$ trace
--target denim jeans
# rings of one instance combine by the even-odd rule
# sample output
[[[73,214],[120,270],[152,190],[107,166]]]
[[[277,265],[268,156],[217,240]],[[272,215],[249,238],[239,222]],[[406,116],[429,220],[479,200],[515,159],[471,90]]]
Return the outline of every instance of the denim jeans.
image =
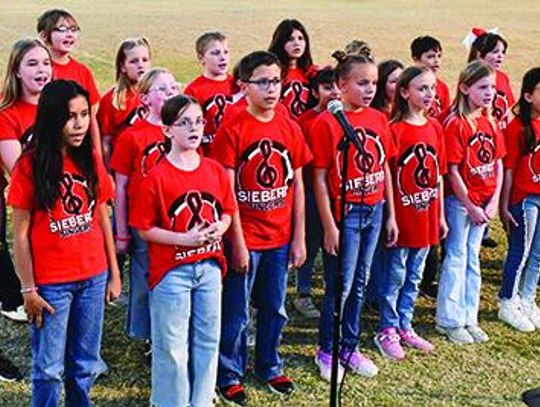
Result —
[[[508,251],[504,267],[502,284],[499,294],[500,299],[507,299],[514,298],[517,294],[523,299],[527,301],[531,301],[535,300],[540,270],[540,195],[529,195],[521,202],[511,207],[510,210],[514,218],[519,223],[517,227],[512,226],[508,242],[509,244]]]
[[[437,324],[446,328],[454,328],[477,325],[480,296],[481,280],[481,274],[479,256],[483,234],[486,224],[476,226],[472,223],[465,207],[455,196],[450,196],[445,199],[445,210],[449,231],[445,243],[445,257],[442,265],[438,292],[436,316]]]
[[[373,206],[352,204],[348,205],[349,210],[345,217],[343,227],[345,244],[342,250],[343,289],[342,300],[341,347],[347,351],[353,351],[356,347],[360,332],[360,316],[374,254],[380,234],[382,222],[382,202]],[[322,351],[330,352],[332,348],[333,338],[333,321],[336,287],[335,280],[339,265],[338,256],[327,256],[324,269],[325,292],[322,304],[319,332],[319,344]]]
[[[145,340],[150,339],[150,316],[149,293],[148,283],[149,267],[148,247],[146,242],[141,238],[137,229],[131,228],[132,241],[131,239],[129,274],[130,278],[128,312],[126,320],[126,328],[127,334],[131,337]]]
[[[288,319],[285,307],[285,302],[287,287],[289,245],[284,245],[274,249],[258,251],[250,250],[250,263],[248,272],[243,275],[230,270],[224,280],[222,322],[218,375],[218,386],[222,387],[239,383],[246,372],[248,360],[248,334],[249,310],[250,296],[253,301],[253,305],[257,308],[255,357],[254,372],[259,379],[267,381],[282,374],[283,363],[278,351],[282,333]]]
[[[413,317],[415,301],[418,295],[420,282],[421,282],[426,259],[429,251],[429,246],[424,248],[417,248],[397,247],[386,249],[386,266],[380,280],[380,329],[392,327],[404,330],[409,330],[412,328],[411,323]]]
[[[32,407],[55,407],[60,404],[63,381],[65,385],[65,407],[84,407],[92,405],[89,398],[89,393],[97,376],[107,370],[106,366],[100,356],[100,348],[104,315],[105,290],[108,276],[107,271],[96,276],[79,282],[44,285],[39,285],[39,294],[56,310],[54,315],[43,311],[43,324],[41,328],[32,325],[30,329],[32,357]]]
[[[220,327],[221,301],[221,269],[215,259],[207,259],[195,263],[181,265],[169,271],[161,281],[150,293],[152,336],[152,388],[151,405],[158,407],[211,407],[215,389]]]
[[[297,269],[296,289],[298,294],[303,295],[310,295],[311,293],[314,267],[314,263],[322,243],[322,227],[316,205],[314,191],[306,191],[305,198],[306,228],[306,243],[307,255],[305,263],[301,267]]]

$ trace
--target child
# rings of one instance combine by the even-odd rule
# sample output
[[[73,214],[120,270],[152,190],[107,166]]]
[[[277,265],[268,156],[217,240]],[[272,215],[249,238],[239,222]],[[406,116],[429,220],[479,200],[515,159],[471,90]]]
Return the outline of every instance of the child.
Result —
[[[17,272],[21,281],[25,307],[31,324],[32,370],[32,406],[60,405],[63,381],[65,390],[65,405],[70,406],[91,406],[89,393],[96,378],[102,372],[103,364],[99,353],[104,315],[104,302],[113,300],[119,293],[121,286],[117,265],[107,203],[113,196],[112,183],[98,155],[93,151],[89,134],[90,112],[89,94],[82,87],[73,81],[58,80],[46,86],[40,98],[35,126],[35,147],[22,156],[14,170],[7,203],[13,207],[14,251]]]
[[[312,302],[311,291],[314,263],[322,242],[322,231],[313,193],[312,170],[309,165],[304,168],[303,175],[305,189],[306,233],[306,240],[307,256],[306,261],[296,272],[296,285],[298,296],[293,303],[296,310],[306,319],[317,319],[321,315]],[[310,81],[311,97],[315,106],[300,115],[298,121],[308,144],[311,146],[310,131],[318,116],[326,110],[328,102],[340,98],[340,93],[334,80],[334,70],[329,67],[317,72]]]
[[[218,375],[218,392],[226,401],[242,405],[246,402],[246,394],[241,382],[247,367],[247,331],[249,302],[251,297],[257,310],[257,325],[254,374],[274,392],[288,395],[295,389],[291,379],[283,375],[283,363],[278,352],[282,332],[287,320],[285,301],[287,286],[287,271],[289,259],[294,267],[300,267],[305,259],[304,193],[301,167],[311,160],[311,156],[298,125],[291,120],[286,112],[276,110],[281,90],[281,67],[276,55],[258,50],[244,57],[240,71],[242,86],[248,102],[247,109],[237,113],[233,120],[219,130],[211,153],[226,167],[235,189],[240,211],[233,216],[230,238],[232,271],[224,279],[222,326]]]
[[[364,55],[347,56],[344,52],[337,52],[333,54],[339,62],[335,74],[347,118],[356,132],[365,150],[360,152],[351,144],[347,158],[348,164],[346,206],[347,212],[343,220],[344,242],[342,249],[342,263],[343,283],[340,363],[358,374],[371,377],[377,374],[377,366],[356,349],[360,333],[360,317],[373,256],[382,226],[383,218],[383,198],[387,201],[388,218],[386,226],[388,244],[394,244],[397,236],[391,185],[391,177],[387,161],[394,154],[387,120],[384,114],[369,107],[375,94],[377,81],[377,66]],[[333,340],[333,319],[336,287],[335,278],[338,269],[339,231],[339,219],[343,130],[330,112],[323,112],[311,130],[314,156],[314,193],[324,233],[323,248],[329,256],[324,268],[325,293],[323,300],[319,330],[319,347],[315,359],[323,379],[330,381]]]
[[[450,94],[448,86],[438,77],[439,73],[442,56],[442,47],[440,42],[436,39],[430,36],[422,36],[414,39],[410,45],[411,57],[416,65],[426,67],[432,70],[436,77],[436,94],[432,105],[428,111],[429,116],[437,118],[450,107]]]
[[[524,76],[519,100],[513,110],[516,117],[505,130],[505,139],[508,153],[504,160],[505,173],[500,208],[501,218],[509,236],[508,240],[509,246],[504,268],[503,279],[499,295],[501,301],[498,317],[519,331],[529,332],[540,327],[540,311],[535,301],[540,268],[540,225],[539,221],[540,193],[540,67],[529,70]]]
[[[99,123],[105,162],[108,163],[112,154],[112,150],[118,135],[125,126],[128,118],[139,105],[138,84],[142,77],[151,68],[151,49],[148,41],[144,36],[124,39],[119,45],[115,61],[115,74],[116,84],[103,94],[97,115],[97,119]]]
[[[447,230],[442,203],[442,176],[445,172],[445,155],[442,128],[436,119],[426,116],[434,100],[436,77],[430,69],[413,66],[404,70],[399,79],[396,90],[396,100],[392,115],[391,130],[397,153],[391,163],[394,191],[396,218],[399,234],[396,246],[387,248],[385,258],[386,267],[380,278],[380,329],[374,340],[382,355],[394,360],[402,360],[405,356],[401,344],[427,352],[433,351],[433,345],[416,334],[411,324],[416,300],[426,258],[430,247],[446,235]]]
[[[378,77],[377,88],[371,107],[376,109],[386,114],[389,119],[392,109],[397,81],[404,68],[403,64],[396,60],[387,60],[382,62],[378,66]]]
[[[20,156],[22,147],[30,141],[36,114],[38,99],[42,89],[50,81],[52,74],[51,60],[49,52],[38,39],[22,39],[15,42],[11,50],[0,100],[0,158],[3,166],[0,176],[0,269],[2,273],[0,280],[0,300],[2,304],[2,315],[17,321],[27,321],[22,305],[23,299],[20,293],[21,287],[13,266],[6,237],[6,224],[7,212],[5,204],[4,191],[7,185],[7,181],[3,174],[4,168],[10,175],[16,161]]]
[[[219,32],[208,32],[201,35],[196,42],[196,47],[197,57],[203,68],[203,74],[198,77],[189,84],[185,90],[185,94],[193,96],[199,103],[202,106],[207,124],[205,130],[202,144],[205,155],[209,154],[209,145],[213,142],[215,134],[220,125],[228,106],[233,102],[232,98],[235,93],[236,86],[233,77],[227,73],[229,62],[229,51],[226,37]]]
[[[117,235],[116,240],[116,246],[119,253],[124,253],[130,248],[130,287],[126,331],[129,336],[146,340],[150,340],[150,323],[149,294],[147,281],[148,267],[148,255],[147,246],[135,228],[128,228],[128,222],[135,203],[141,196],[138,190],[142,178],[148,174],[153,165],[162,159],[165,151],[165,136],[162,129],[161,110],[165,100],[179,94],[179,88],[173,75],[167,70],[160,68],[152,68],[142,77],[139,87],[139,97],[141,104],[147,112],[145,119],[128,128],[119,135],[110,163],[111,169],[115,171],[116,190],[115,213]]]
[[[309,81],[308,74],[313,66],[310,48],[310,42],[308,34],[302,23],[295,19],[285,19],[280,22],[274,31],[271,43],[269,47],[269,51],[277,55],[283,69],[283,76],[284,80],[281,97],[283,103],[287,108],[294,119],[298,118],[306,109],[306,105],[309,97]]]
[[[78,23],[72,14],[65,10],[57,9],[46,10],[38,19],[37,24],[37,32],[40,38],[49,49],[52,57],[53,73],[53,79],[59,79],[74,80],[89,92],[92,113],[91,120],[90,129],[93,145],[100,156],[102,152],[100,135],[96,116],[98,109],[100,97],[92,72],[86,65],[78,61],[70,55],[77,43],[80,30]]]
[[[221,304],[221,276],[225,269],[225,261],[222,251],[221,237],[229,225],[236,206],[227,173],[218,162],[200,156],[197,151],[202,139],[205,122],[201,108],[193,97],[175,96],[165,102],[161,115],[164,129],[170,149],[163,160],[157,164],[141,184],[131,223],[149,243],[152,335],[153,350],[152,365],[152,406],[211,406],[214,393],[218,356]]]
[[[496,216],[503,176],[501,159],[505,153],[504,143],[499,130],[490,113],[495,89],[495,71],[483,61],[473,61],[461,72],[458,83],[458,91],[455,103],[454,115],[448,119],[444,130],[447,155],[449,188],[445,203],[445,211],[449,229],[445,244],[445,257],[442,265],[437,302],[437,330],[447,336],[452,343],[462,344],[488,341],[488,336],[478,325],[478,315],[481,280],[479,254],[483,232],[488,222]]]

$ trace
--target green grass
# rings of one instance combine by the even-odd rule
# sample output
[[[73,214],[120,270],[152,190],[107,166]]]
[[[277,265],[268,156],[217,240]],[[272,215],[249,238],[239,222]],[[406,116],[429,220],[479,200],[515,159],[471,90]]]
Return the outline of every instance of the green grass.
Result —
[[[485,0],[472,2],[463,0],[363,1],[282,0],[260,1],[235,0],[220,2],[206,0],[114,1],[5,1],[0,1],[0,75],[5,71],[5,63],[13,40],[25,35],[34,35],[36,17],[45,9],[55,6],[68,8],[76,15],[83,29],[80,48],[76,55],[93,69],[102,91],[112,85],[114,52],[117,44],[124,37],[140,34],[148,35],[154,47],[154,65],[169,67],[185,84],[200,71],[194,59],[193,41],[202,30],[221,29],[228,34],[233,61],[250,50],[267,48],[274,25],[282,18],[297,17],[309,28],[316,63],[330,62],[329,53],[354,38],[367,40],[372,46],[378,58],[396,57],[405,62],[409,61],[408,45],[414,36],[430,33],[443,42],[445,60],[442,73],[452,89],[466,58],[461,40],[472,26],[501,27],[510,44],[506,66],[517,92],[522,72],[536,63],[540,41],[538,26],[540,3],[530,0],[511,3]],[[361,345],[381,369],[374,380],[348,376],[344,390],[344,406],[479,406],[520,406],[519,395],[524,389],[540,385],[540,333],[519,334],[497,321],[497,297],[505,248],[505,239],[498,222],[493,233],[500,243],[498,248],[482,251],[483,282],[480,321],[492,339],[487,344],[462,347],[451,345],[434,331],[434,302],[419,299],[415,321],[418,331],[434,342],[436,349],[432,356],[410,351],[406,360],[398,364],[382,359],[370,341],[377,322],[377,315],[366,314]],[[143,344],[127,339],[124,334],[124,310],[107,308],[103,344],[103,355],[110,368],[110,375],[98,382],[92,393],[97,406],[146,406],[150,395],[150,372],[142,360]],[[286,372],[296,379],[299,389],[288,401],[271,394],[249,377],[248,390],[252,406],[327,406],[328,385],[320,380],[313,360],[318,333],[316,324],[302,322],[288,304],[291,319],[283,338],[282,353],[286,360]],[[16,384],[0,383],[0,406],[16,407],[29,405],[30,351],[26,326],[0,319],[1,341],[0,349],[22,368],[26,380]],[[322,284],[318,270],[315,294],[317,303],[322,297]]]

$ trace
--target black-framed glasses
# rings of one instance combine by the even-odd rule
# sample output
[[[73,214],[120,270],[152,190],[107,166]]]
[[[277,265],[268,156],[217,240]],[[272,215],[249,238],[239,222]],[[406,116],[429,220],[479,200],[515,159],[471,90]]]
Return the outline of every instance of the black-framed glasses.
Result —
[[[270,85],[278,86],[282,82],[280,78],[275,78],[271,79],[265,78],[260,78],[262,79],[254,80],[245,80],[244,82],[246,83],[253,84],[257,85],[258,88],[262,90],[268,90],[270,87]]]
[[[62,33],[68,33],[66,32],[77,33],[81,31],[81,30],[80,26],[76,25],[69,26],[65,25],[61,25],[59,26],[54,28],[53,31],[59,32]]]
[[[205,118],[200,117],[193,121],[188,118],[183,118],[177,122],[173,123],[171,126],[183,128],[191,128],[194,126],[196,127],[205,126],[207,122]]]

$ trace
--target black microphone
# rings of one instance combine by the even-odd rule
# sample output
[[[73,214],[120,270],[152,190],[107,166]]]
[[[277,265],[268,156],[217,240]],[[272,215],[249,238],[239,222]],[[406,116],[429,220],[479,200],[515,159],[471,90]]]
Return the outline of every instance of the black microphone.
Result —
[[[344,132],[345,137],[354,145],[362,156],[365,152],[364,147],[357,136],[355,131],[345,115],[343,108],[343,104],[338,100],[332,100],[328,102],[327,109],[336,119],[342,128]]]

